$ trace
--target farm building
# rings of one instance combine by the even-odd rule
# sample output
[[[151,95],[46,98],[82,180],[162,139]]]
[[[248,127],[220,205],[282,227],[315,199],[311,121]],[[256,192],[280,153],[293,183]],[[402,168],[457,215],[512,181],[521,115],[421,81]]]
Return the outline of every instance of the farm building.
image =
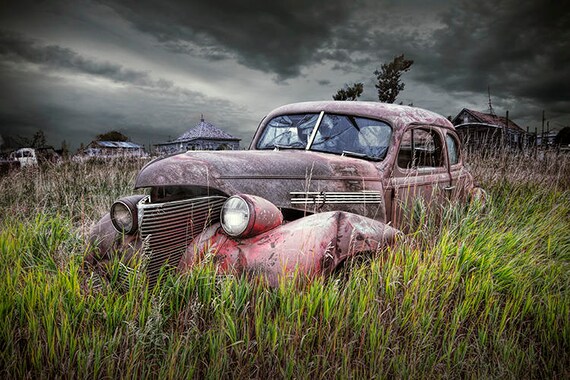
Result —
[[[161,154],[171,154],[184,151],[193,150],[239,150],[239,139],[223,131],[212,124],[205,121],[203,115],[199,124],[187,131],[175,140],[163,143],[154,144],[157,152]]]
[[[116,141],[100,141],[94,140],[80,153],[83,156],[90,158],[104,158],[127,157],[142,157],[146,156],[143,146],[132,142]]]
[[[530,135],[514,122],[507,117],[499,116],[492,113],[484,113],[464,108],[452,121],[465,146],[470,150],[489,149],[489,148],[506,147],[518,149],[529,145],[530,139]]]

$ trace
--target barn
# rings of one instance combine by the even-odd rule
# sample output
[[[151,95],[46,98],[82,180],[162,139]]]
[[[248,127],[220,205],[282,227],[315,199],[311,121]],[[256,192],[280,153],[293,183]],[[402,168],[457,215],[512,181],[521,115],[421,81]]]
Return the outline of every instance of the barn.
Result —
[[[529,134],[507,117],[499,116],[492,113],[485,113],[464,108],[452,121],[465,146],[470,150],[493,149],[504,147],[519,149],[529,144]]]
[[[94,140],[79,154],[89,158],[98,158],[139,157],[145,157],[146,154],[143,146],[132,142],[124,141],[104,141]]]

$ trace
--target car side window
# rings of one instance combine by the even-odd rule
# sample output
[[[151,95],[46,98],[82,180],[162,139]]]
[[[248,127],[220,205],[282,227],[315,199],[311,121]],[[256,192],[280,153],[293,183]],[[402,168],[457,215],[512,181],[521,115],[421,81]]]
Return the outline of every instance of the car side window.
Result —
[[[402,138],[398,155],[397,163],[400,168],[408,169],[431,168],[443,167],[445,163],[443,157],[443,142],[436,130],[429,128],[414,128],[405,132]]]
[[[460,154],[459,149],[459,144],[456,137],[448,133],[447,135],[446,133],[446,142],[450,165],[454,165],[459,163]]]

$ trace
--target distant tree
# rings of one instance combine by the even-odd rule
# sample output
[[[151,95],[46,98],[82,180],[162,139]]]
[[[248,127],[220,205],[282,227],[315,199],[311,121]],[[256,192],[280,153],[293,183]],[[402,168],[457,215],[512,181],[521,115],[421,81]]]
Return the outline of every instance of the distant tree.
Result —
[[[40,148],[45,146],[46,144],[46,138],[44,133],[42,130],[38,130],[34,135],[32,140],[31,145],[34,148]]]
[[[122,141],[124,142],[129,140],[129,138],[121,133],[117,131],[110,131],[105,133],[97,135],[96,140],[99,141]]]
[[[400,91],[404,90],[405,84],[401,80],[401,75],[405,72],[409,71],[413,63],[413,60],[406,60],[402,54],[393,58],[393,61],[381,65],[381,69],[374,72],[377,77],[377,83],[375,86],[378,91],[378,97],[381,102],[390,103],[394,103]]]
[[[557,145],[561,145],[563,146],[570,145],[570,127],[565,127],[559,131],[554,140],[554,144]]]
[[[343,89],[338,90],[337,94],[333,95],[333,100],[341,101],[345,101],[347,100],[352,101],[356,101],[361,95],[363,91],[363,83],[355,83],[351,86],[346,83]]]
[[[69,147],[67,142],[65,141],[67,140],[63,140],[61,146],[61,154],[64,159],[67,159],[69,156]]]

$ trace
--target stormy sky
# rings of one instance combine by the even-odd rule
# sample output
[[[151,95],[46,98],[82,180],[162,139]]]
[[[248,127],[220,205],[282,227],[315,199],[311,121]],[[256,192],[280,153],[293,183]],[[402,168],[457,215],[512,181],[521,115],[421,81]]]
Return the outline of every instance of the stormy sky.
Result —
[[[489,87],[496,114],[508,113],[521,127],[540,128],[543,109],[552,130],[570,125],[570,5],[566,2],[527,0],[363,0],[265,1],[257,0],[161,1],[139,0],[116,1],[56,0],[33,1],[0,1],[0,137],[0,145],[9,136],[30,137],[41,128],[50,143],[58,149],[64,139],[74,149],[106,131],[117,130],[129,136],[131,140],[146,145],[174,139],[199,122],[200,116],[241,139],[246,148],[261,118],[273,108],[290,102],[328,99],[347,83],[364,82],[363,100],[377,100],[373,71],[400,53],[415,62],[403,79],[406,86],[397,101],[454,116],[463,108],[487,111]]]

